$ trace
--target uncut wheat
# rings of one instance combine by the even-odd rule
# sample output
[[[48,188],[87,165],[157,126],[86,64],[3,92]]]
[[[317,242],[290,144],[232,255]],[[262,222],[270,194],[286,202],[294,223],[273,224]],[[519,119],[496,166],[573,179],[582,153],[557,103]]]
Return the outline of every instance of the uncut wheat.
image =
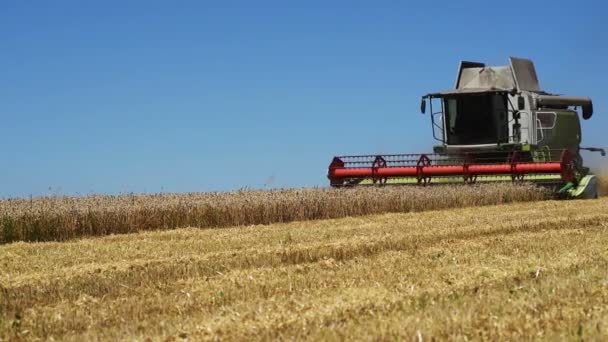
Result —
[[[325,189],[319,188],[264,191],[239,191],[227,193],[203,193],[111,196],[97,195],[82,197],[47,197],[28,199],[10,199],[0,201],[0,243],[19,241],[62,241],[80,237],[127,233],[150,230],[169,229],[188,226],[206,228],[263,224],[356,216],[389,212],[407,212],[539,200],[548,197],[547,192],[531,185],[488,184],[471,186],[393,187],[372,187],[352,189]]]

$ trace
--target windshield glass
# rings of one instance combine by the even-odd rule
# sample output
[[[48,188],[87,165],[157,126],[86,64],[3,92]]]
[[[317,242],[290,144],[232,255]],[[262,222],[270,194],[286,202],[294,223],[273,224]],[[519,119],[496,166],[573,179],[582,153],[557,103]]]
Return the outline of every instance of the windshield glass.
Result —
[[[444,107],[446,118],[445,124],[447,129],[446,133],[448,145],[468,145],[502,143],[508,142],[507,111],[507,100],[505,94],[485,93],[483,94],[477,94],[457,95],[444,98]]]

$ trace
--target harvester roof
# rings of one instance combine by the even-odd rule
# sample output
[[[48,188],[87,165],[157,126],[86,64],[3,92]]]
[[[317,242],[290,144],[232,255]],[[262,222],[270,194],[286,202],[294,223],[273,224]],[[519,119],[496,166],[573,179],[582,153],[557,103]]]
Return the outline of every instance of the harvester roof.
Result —
[[[539,93],[544,93],[540,87],[535,68],[532,60],[510,57],[510,64],[505,66],[487,66],[483,63],[463,61],[460,63],[454,89],[449,90],[436,93],[431,93],[426,96],[440,96],[462,94],[468,94],[492,92],[504,92],[527,91]]]

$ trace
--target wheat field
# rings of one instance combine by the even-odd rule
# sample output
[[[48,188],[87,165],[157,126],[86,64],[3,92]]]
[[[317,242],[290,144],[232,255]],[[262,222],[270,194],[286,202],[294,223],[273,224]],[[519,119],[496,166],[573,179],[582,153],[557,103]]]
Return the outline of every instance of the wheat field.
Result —
[[[607,340],[608,332],[608,198],[585,201],[549,201],[407,213],[394,213],[347,218],[214,229],[191,228],[42,243],[17,242],[0,246],[0,340],[111,340],[366,340],[405,340],[409,341],[454,340]]]
[[[63,241],[82,237],[129,233],[152,230],[163,230],[190,226],[202,228],[212,228],[335,218],[393,212],[406,212],[540,200],[550,196],[544,190],[528,184],[503,184],[468,185],[422,187],[371,187],[352,189],[334,189],[320,188],[266,191],[240,191],[228,193],[206,193],[139,195],[69,197],[65,196],[24,199],[0,200],[0,244],[17,241]]]

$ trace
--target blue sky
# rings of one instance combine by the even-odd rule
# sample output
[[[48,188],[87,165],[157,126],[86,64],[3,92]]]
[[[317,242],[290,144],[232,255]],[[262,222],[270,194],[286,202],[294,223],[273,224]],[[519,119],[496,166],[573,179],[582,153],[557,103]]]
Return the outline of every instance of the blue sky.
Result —
[[[368,1],[239,1],[51,1],[0,1],[0,157],[0,197],[58,194],[229,190],[245,187],[293,187],[326,185],[325,170],[333,154],[424,152],[432,147],[429,118],[418,113],[421,94],[451,87],[459,59],[476,60],[496,65],[505,64],[509,55],[534,59],[543,89],[553,92],[593,97],[596,116],[583,124],[584,144],[606,146],[608,91],[608,21],[604,18],[608,7],[603,1]]]

